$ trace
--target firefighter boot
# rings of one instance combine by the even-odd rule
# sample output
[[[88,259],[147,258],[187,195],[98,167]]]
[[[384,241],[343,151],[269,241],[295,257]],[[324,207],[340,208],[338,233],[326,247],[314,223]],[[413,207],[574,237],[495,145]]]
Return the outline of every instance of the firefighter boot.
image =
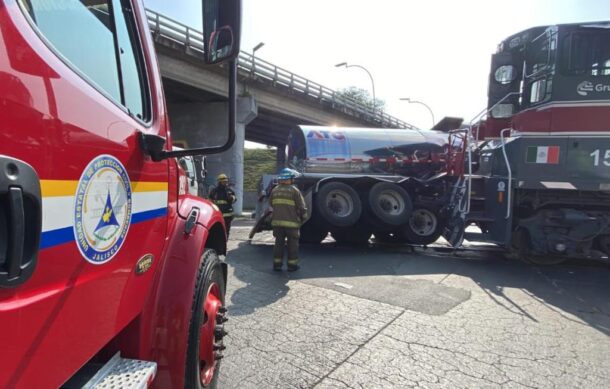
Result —
[[[278,259],[274,258],[273,263],[273,270],[276,271],[281,271],[282,269],[282,259]]]
[[[288,264],[287,269],[289,272],[293,272],[299,270],[300,268],[298,259],[291,259],[293,260],[288,260]]]

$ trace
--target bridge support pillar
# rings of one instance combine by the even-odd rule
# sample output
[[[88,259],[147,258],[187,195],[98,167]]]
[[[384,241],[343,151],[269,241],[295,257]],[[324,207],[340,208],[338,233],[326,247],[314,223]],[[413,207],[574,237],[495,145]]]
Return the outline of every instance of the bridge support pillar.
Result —
[[[278,146],[276,150],[276,171],[280,172],[279,171],[286,166],[286,147],[285,145],[283,146]]]
[[[191,148],[213,146],[217,146],[225,143],[227,139],[228,113],[228,104],[224,102],[213,102],[209,103],[174,103],[169,105],[169,112],[173,138],[178,144],[183,143],[185,147]],[[216,185],[216,178],[221,172],[228,175],[233,188],[237,196],[237,201],[234,205],[234,213],[239,216],[243,210],[243,182],[245,126],[257,117],[257,106],[253,97],[239,97],[237,107],[236,139],[233,147],[223,153],[207,156],[206,160],[207,176],[205,182],[205,194],[211,187]]]

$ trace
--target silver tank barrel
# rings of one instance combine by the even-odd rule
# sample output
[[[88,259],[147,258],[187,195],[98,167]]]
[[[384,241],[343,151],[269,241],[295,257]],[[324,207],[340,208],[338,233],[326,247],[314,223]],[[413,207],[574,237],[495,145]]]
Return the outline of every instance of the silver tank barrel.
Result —
[[[330,127],[312,126],[299,126],[290,133],[287,150],[287,165],[305,173],[328,173],[387,174],[419,177],[442,170],[448,146],[448,135],[440,132],[399,129]]]

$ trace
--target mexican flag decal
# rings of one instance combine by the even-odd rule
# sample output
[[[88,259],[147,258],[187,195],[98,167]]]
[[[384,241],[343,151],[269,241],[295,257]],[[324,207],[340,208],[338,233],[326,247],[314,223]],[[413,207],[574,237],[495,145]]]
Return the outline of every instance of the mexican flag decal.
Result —
[[[526,163],[547,164],[558,164],[559,160],[560,146],[528,146],[527,150]]]

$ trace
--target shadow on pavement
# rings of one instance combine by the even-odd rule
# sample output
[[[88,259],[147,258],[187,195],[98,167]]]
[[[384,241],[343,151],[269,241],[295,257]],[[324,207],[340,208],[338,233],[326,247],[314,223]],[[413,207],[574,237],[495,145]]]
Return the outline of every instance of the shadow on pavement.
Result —
[[[235,306],[235,314],[246,314],[281,299],[288,291],[287,282],[292,279],[319,286],[433,315],[443,314],[455,306],[470,298],[470,292],[440,284],[452,273],[471,279],[496,303],[514,314],[523,316],[524,320],[537,321],[519,302],[515,302],[505,293],[505,289],[519,289],[551,310],[562,313],[567,312],[602,332],[610,335],[610,268],[607,264],[590,262],[575,262],[549,267],[531,266],[515,260],[508,260],[499,252],[463,252],[444,254],[428,250],[370,244],[364,247],[340,247],[330,240],[318,245],[302,245],[300,250],[301,270],[295,273],[274,273],[271,269],[272,242],[256,240],[251,243],[242,240],[226,259],[235,268],[235,277],[247,284],[233,293],[232,301]],[[397,276],[423,276],[418,279]]]

